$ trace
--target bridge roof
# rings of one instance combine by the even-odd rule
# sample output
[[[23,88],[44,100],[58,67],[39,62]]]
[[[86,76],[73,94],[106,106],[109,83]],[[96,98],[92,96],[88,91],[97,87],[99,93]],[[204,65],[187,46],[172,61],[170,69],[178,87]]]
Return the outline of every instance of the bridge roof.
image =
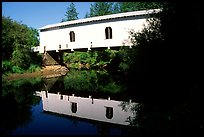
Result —
[[[144,10],[138,11],[128,12],[116,14],[107,15],[103,16],[90,17],[90,18],[81,19],[70,21],[63,22],[54,24],[47,25],[39,29],[42,30],[52,28],[56,28],[62,26],[67,26],[76,24],[80,24],[89,22],[93,22],[103,20],[108,20],[118,18],[123,18],[127,17],[138,16],[150,14],[157,13],[161,10],[159,9],[153,9],[149,10]]]

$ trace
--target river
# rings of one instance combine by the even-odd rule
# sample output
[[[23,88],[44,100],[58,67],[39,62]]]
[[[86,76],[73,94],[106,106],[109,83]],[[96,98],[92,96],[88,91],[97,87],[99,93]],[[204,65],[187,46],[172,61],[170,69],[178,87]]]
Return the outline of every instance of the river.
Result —
[[[110,75],[107,71],[85,70],[77,71],[73,70],[64,76],[46,79],[47,78],[38,78],[15,80],[2,83],[2,90],[3,112],[2,133],[9,135],[49,135],[53,134],[60,135],[110,135],[115,135],[128,134],[130,129],[132,131],[131,120],[136,116],[136,112],[133,108],[139,103],[134,102],[134,99],[130,97],[125,93],[126,87],[122,84],[120,79]]]
[[[162,90],[160,96],[158,96],[158,92],[152,90],[139,92],[137,86],[133,89],[128,88],[126,80],[122,75],[111,73],[106,71],[90,70],[71,70],[64,76],[52,78],[33,78],[9,81],[2,81],[2,102],[1,115],[2,119],[1,134],[8,135],[128,135],[132,134],[140,136],[147,135],[172,135],[194,135],[198,134],[203,127],[203,113],[201,113],[201,97],[199,88],[187,91],[177,91],[177,90],[169,92]],[[135,85],[133,80],[132,88]]]

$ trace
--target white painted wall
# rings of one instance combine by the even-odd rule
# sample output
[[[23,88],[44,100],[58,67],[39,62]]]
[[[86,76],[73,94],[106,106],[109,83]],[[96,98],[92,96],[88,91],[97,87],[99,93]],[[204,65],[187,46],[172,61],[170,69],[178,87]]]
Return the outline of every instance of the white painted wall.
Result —
[[[134,29],[134,31],[138,31],[142,30],[143,26],[146,22],[146,18],[138,19],[137,16],[135,20],[130,20],[128,16],[127,18],[123,18],[123,20],[117,21],[108,20],[105,22],[98,21],[97,23],[94,22],[89,25],[84,24],[80,24],[80,26],[78,26],[67,28],[55,30],[40,32],[40,53],[44,53],[44,46],[46,46],[46,50],[49,51],[49,50],[53,50],[57,51],[59,49],[59,45],[61,45],[61,49],[69,49],[90,48],[92,44],[93,49],[95,47],[109,47],[120,46],[124,45],[125,40],[126,41],[130,41],[128,39],[129,34],[128,32],[132,29]],[[105,39],[105,28],[107,27],[111,27],[112,29],[112,39]],[[69,34],[71,30],[75,32],[75,42],[70,42],[70,38]],[[128,42],[125,46],[130,46]],[[66,44],[68,44],[68,48],[66,48]]]
[[[92,100],[91,98],[79,97],[64,95],[62,101],[60,97],[62,95],[58,94],[48,93],[48,98],[46,98],[46,91],[42,91],[41,94],[43,106],[43,110],[60,114],[62,114],[70,116],[74,116],[82,118],[100,121],[124,125],[128,125],[130,123],[126,121],[128,117],[133,117],[134,113],[129,109],[126,111],[122,110],[122,107],[120,107],[121,101],[110,100],[106,99],[93,99],[93,103],[92,105]],[[106,107],[113,107],[113,117],[109,120],[106,116]],[[72,113],[71,108],[71,102],[73,102],[77,103],[77,111],[76,113]],[[137,103],[130,103],[128,107],[129,108]],[[69,96],[69,101],[68,99]]]

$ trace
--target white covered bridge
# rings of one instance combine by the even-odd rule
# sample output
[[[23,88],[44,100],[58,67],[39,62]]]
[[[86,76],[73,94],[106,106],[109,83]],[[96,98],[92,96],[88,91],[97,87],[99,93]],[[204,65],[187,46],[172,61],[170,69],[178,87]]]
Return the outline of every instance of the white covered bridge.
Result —
[[[40,31],[40,46],[32,48],[34,52],[44,53],[47,51],[57,52],[62,51],[73,51],[77,49],[85,49],[90,50],[94,48],[98,48],[105,47],[107,48],[125,46],[131,46],[130,39],[129,40],[130,35],[129,34],[130,30],[134,30],[136,32],[141,30],[147,22],[146,21],[147,18],[151,17],[150,14],[156,13],[160,11],[159,9],[152,9],[150,10],[146,10],[130,12],[116,14],[101,16],[93,17],[89,18],[70,21],[55,24],[47,25],[39,29]]]

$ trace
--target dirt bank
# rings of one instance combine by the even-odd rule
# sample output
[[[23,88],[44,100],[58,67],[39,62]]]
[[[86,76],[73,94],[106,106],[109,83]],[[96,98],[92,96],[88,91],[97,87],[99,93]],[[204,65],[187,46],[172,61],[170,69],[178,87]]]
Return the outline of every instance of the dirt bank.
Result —
[[[59,76],[66,75],[66,74],[68,71],[69,70],[65,67],[58,65],[54,65],[56,66],[48,66],[44,67],[39,71],[30,73],[16,74],[11,74],[11,75],[4,78],[6,80],[12,80],[21,79],[28,78],[39,77],[46,78],[55,77]]]

